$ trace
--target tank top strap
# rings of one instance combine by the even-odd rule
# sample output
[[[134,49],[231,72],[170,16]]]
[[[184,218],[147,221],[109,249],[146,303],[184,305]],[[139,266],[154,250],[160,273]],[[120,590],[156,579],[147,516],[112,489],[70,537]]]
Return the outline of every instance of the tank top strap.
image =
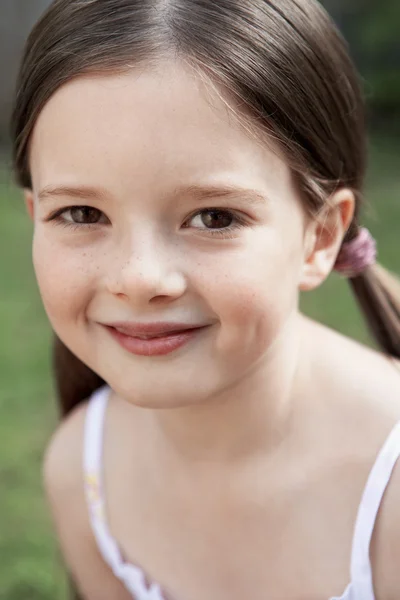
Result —
[[[163,600],[160,586],[154,582],[148,585],[143,571],[139,568],[126,562],[115,540],[109,530],[107,523],[105,493],[103,481],[103,454],[104,428],[109,396],[111,391],[109,387],[105,386],[93,393],[89,400],[85,422],[83,463],[85,495],[87,503],[91,527],[97,543],[100,553],[115,575],[125,586],[136,600]]]
[[[372,570],[370,559],[370,545],[379,509],[385,492],[396,464],[400,456],[400,421],[390,433],[379,453],[368,478],[362,497],[357,516],[354,533],[351,563],[351,584],[356,597],[365,600],[375,600],[373,585]]]
[[[107,525],[103,479],[103,446],[105,417],[111,388],[104,386],[93,393],[89,400],[85,422],[83,468],[84,466],[84,483],[85,493],[89,514],[90,523],[101,554],[118,578],[123,562],[118,548],[110,533]]]

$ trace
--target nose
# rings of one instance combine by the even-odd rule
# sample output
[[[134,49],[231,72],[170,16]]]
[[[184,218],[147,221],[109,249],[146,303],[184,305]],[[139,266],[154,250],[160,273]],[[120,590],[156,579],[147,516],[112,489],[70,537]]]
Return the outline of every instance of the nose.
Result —
[[[186,279],[179,265],[179,261],[174,252],[170,250],[155,240],[148,239],[139,243],[132,243],[129,251],[123,253],[119,260],[114,261],[109,265],[108,286],[109,291],[119,297],[127,300],[131,303],[141,305],[157,302],[171,302],[182,296],[186,289]]]

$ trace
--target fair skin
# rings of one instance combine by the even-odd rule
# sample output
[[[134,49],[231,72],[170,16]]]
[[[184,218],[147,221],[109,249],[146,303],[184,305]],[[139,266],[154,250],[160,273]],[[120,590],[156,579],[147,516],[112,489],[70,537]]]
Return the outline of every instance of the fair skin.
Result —
[[[30,151],[33,190],[26,190],[26,203],[35,225],[33,252],[35,269],[46,312],[56,333],[77,356],[105,379],[114,392],[108,411],[105,444],[105,470],[109,524],[125,555],[165,588],[173,600],[265,600],[267,590],[270,599],[315,600],[341,594],[348,583],[352,529],[363,486],[379,447],[400,415],[400,379],[391,365],[380,355],[302,317],[298,310],[298,292],[317,288],[329,275],[355,207],[351,190],[338,190],[319,221],[307,216],[283,158],[273,144],[260,144],[234,119],[223,100],[180,63],[164,63],[160,69],[116,75],[80,77],[60,88],[44,107],[34,130]],[[86,406],[80,406],[58,430],[48,450],[45,469],[46,485],[64,557],[85,598],[89,600],[124,600],[130,597],[98,555],[88,521],[81,478],[82,435]],[[119,346],[102,325],[114,321],[181,321],[208,325],[201,334],[185,347],[165,357],[134,356]],[[377,600],[390,600],[400,593],[400,584],[393,558],[393,513],[399,493],[393,484],[374,541]],[[205,198],[186,188],[230,185],[253,191],[219,198],[215,190]],[[70,209],[78,205],[91,207],[98,223],[70,225],[81,213]],[[224,227],[214,236],[207,228],[210,207],[223,212]]]

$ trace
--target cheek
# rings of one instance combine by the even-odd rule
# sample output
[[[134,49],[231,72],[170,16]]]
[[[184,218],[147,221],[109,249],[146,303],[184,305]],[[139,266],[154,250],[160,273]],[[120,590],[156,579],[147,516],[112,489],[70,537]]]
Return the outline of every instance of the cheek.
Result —
[[[67,251],[62,247],[52,242],[38,232],[35,235],[33,245],[33,262],[38,285],[44,306],[49,319],[53,325],[65,320],[73,318],[79,314],[87,301],[87,296],[90,292],[91,286],[90,260],[81,252],[75,252]]]
[[[266,350],[277,336],[285,322],[297,307],[298,293],[299,250],[295,247],[285,247],[279,243],[268,245],[264,243],[258,246],[257,252],[254,248],[238,253],[234,260],[221,259],[218,263],[218,272],[208,281],[208,297],[212,308],[218,316],[222,324],[219,342],[221,349],[228,350],[241,346],[256,354]]]

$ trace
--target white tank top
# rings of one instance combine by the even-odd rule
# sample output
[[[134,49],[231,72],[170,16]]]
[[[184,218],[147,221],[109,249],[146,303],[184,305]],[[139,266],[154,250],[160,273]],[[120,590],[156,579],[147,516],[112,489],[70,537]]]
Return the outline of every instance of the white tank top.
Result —
[[[102,455],[104,422],[110,388],[104,386],[93,394],[89,401],[85,425],[84,452],[84,465],[85,491],[92,529],[101,554],[116,576],[125,586],[135,600],[165,600],[160,586],[156,583],[147,584],[143,571],[138,567],[124,561],[120,550],[116,542],[110,534],[105,517],[105,501],[102,483]],[[343,595],[329,600],[375,600],[370,559],[370,544],[378,511],[393,470],[400,455],[400,423],[398,423],[387,439],[381,450],[371,471],[361,499],[355,524],[350,567],[350,582]]]

